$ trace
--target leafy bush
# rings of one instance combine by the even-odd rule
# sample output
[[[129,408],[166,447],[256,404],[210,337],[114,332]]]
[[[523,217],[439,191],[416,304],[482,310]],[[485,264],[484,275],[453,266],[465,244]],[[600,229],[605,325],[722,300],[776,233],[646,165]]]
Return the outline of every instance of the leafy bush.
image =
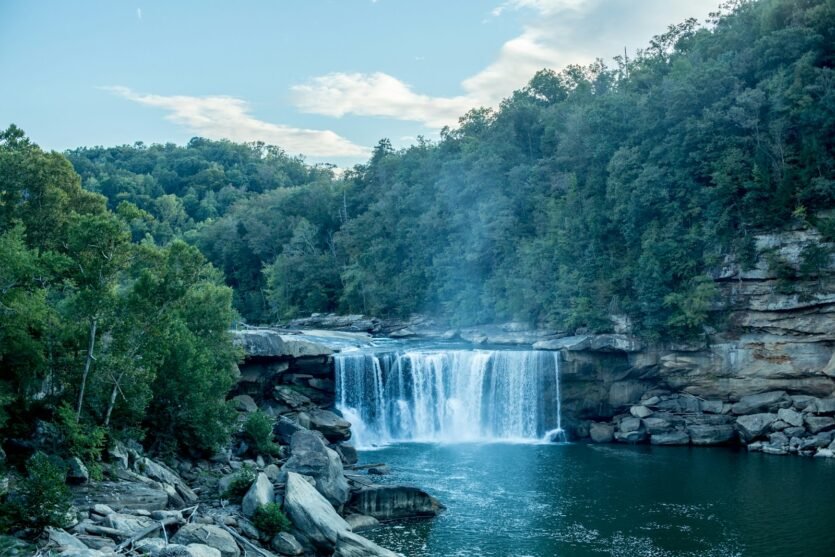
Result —
[[[72,508],[70,491],[65,482],[66,469],[62,462],[41,452],[36,452],[27,463],[27,476],[19,481],[13,493],[9,495],[7,502],[3,506],[3,523],[17,525],[41,530],[47,526],[65,527],[68,520],[68,514]]]
[[[273,430],[274,420],[261,410],[249,414],[247,418],[244,427],[244,431],[251,441],[256,451],[261,454],[274,455],[278,454],[279,450],[279,446],[273,441]]]
[[[106,443],[106,431],[103,427],[87,425],[77,421],[75,411],[65,402],[57,411],[60,428],[65,440],[69,454],[82,460],[87,467],[93,479],[101,479],[102,473],[99,463]]]
[[[256,476],[255,470],[250,466],[244,466],[235,476],[223,493],[222,498],[227,499],[235,503],[240,503],[243,498],[255,480]]]
[[[260,506],[257,508],[253,518],[253,523],[257,529],[271,537],[281,532],[289,529],[291,525],[289,518],[282,511],[280,505],[273,503],[269,503]]]

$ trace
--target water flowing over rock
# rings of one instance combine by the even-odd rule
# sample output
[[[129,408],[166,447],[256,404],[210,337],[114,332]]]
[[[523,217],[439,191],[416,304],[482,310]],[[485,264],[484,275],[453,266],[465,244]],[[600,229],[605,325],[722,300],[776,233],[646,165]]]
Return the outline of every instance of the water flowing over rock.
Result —
[[[539,351],[443,350],[408,350],[400,352],[373,353],[356,351],[337,354],[335,358],[338,407],[352,425],[357,447],[403,440],[448,441],[515,439],[537,440],[561,434],[559,378],[559,354]]]

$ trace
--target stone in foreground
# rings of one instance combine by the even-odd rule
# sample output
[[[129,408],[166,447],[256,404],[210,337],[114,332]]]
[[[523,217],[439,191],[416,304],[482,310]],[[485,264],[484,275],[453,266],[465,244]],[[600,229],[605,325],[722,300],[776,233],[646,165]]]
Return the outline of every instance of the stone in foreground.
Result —
[[[300,536],[306,539],[312,545],[322,550],[331,551],[336,547],[338,537],[341,532],[350,532],[350,527],[346,521],[338,515],[331,504],[309,483],[300,474],[288,471],[284,508]]]
[[[184,545],[195,544],[202,544],[218,550],[222,557],[240,557],[240,550],[234,539],[229,533],[217,526],[202,524],[190,523],[182,527],[171,539],[172,543]]]
[[[386,549],[363,537],[353,533],[345,531],[340,533],[338,539],[335,551],[333,557],[399,557],[398,554]]]

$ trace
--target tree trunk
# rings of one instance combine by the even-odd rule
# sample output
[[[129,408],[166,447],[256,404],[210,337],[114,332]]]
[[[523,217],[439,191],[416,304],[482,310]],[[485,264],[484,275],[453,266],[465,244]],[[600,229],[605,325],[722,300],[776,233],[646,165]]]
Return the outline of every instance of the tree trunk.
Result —
[[[87,355],[84,370],[82,377],[77,407],[77,413],[76,418],[77,422],[80,421],[81,412],[85,394],[86,383],[94,356],[94,352],[97,322],[97,317],[92,317],[90,325],[90,330]]]

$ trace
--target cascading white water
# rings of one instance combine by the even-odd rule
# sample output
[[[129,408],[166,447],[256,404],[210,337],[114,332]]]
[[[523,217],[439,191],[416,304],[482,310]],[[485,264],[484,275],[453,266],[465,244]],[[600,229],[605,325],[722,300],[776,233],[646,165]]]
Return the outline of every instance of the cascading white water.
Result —
[[[371,353],[358,351],[340,353],[335,357],[336,370],[337,406],[353,425],[354,443],[360,447],[399,441],[486,441],[505,440],[528,441],[564,441],[564,434],[561,426],[558,354],[538,351],[470,350],[409,350],[400,352]]]

